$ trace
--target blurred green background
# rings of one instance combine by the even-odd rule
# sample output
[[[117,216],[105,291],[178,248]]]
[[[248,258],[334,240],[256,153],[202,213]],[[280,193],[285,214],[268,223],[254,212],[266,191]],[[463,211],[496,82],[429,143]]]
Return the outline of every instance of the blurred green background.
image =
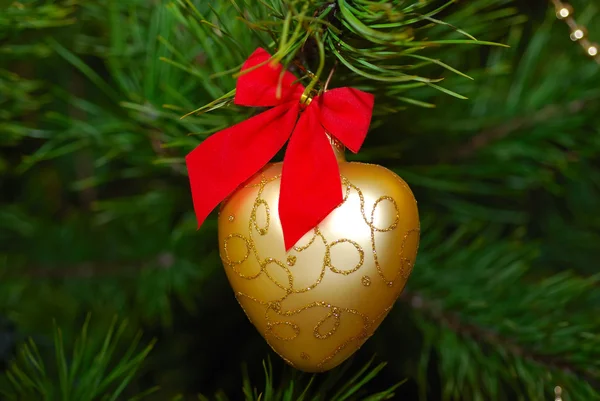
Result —
[[[232,90],[236,81],[229,73],[269,36],[252,30],[241,18],[269,16],[263,1],[147,0],[23,0],[0,2],[0,392],[8,400],[64,400],[111,399],[76,393],[113,374],[120,380],[108,383],[105,390],[124,400],[158,386],[148,400],[197,399],[199,392],[211,398],[256,399],[242,393],[242,381],[261,390],[303,388],[312,378],[289,369],[269,349],[235,301],[219,260],[214,217],[197,232],[183,157],[206,136],[250,116],[253,110],[229,108],[180,120],[181,116]],[[444,78],[442,86],[469,98],[462,100],[428,87],[408,90],[411,99],[437,105],[433,109],[399,101],[390,90],[377,102],[373,127],[361,152],[350,158],[380,164],[398,173],[410,184],[420,205],[422,240],[416,267],[398,304],[373,338],[342,369],[314,378],[313,389],[324,386],[319,399],[335,400],[345,383],[355,383],[354,373],[374,356],[374,363],[388,362],[371,381],[357,385],[366,394],[377,393],[405,379],[392,400],[551,400],[555,386],[562,386],[564,400],[600,400],[600,293],[597,273],[600,263],[600,66],[569,38],[569,27],[555,17],[554,4],[545,1],[474,0],[452,3],[439,17],[481,39],[508,44],[510,48],[455,45],[428,48],[426,54],[474,77],[472,81],[432,64],[426,71]],[[590,40],[600,40],[600,1],[572,0],[577,22],[586,27]],[[112,352],[101,347],[115,318],[126,323]],[[139,340],[138,350],[157,340],[144,362],[128,359],[127,350]],[[75,355],[70,354],[89,314],[87,344]],[[353,84],[353,73],[340,67],[333,86]],[[272,383],[265,382],[262,362],[269,358],[273,365]],[[38,375],[45,391],[30,390],[26,378]],[[272,391],[261,399],[300,399]],[[382,1],[396,8],[419,1]],[[73,371],[71,383],[62,376],[66,365]],[[384,92],[386,83],[374,82],[371,90]],[[62,360],[58,338],[62,338],[67,356]],[[214,26],[227,27],[230,36],[222,36]],[[368,399],[357,393],[345,399]],[[34,361],[45,361],[43,373]],[[71,394],[61,386],[73,384]],[[114,390],[123,381],[124,392]]]

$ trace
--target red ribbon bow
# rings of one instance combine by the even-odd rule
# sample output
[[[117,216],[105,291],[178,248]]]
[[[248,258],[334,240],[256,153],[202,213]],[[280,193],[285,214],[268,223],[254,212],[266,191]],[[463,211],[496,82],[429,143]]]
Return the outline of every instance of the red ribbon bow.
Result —
[[[360,149],[369,127],[374,103],[373,95],[351,88],[337,88],[315,97],[305,109],[300,101],[305,88],[296,82],[296,77],[287,70],[281,78],[282,65],[269,62],[270,56],[264,49],[258,48],[246,61],[242,70],[253,69],[241,75],[237,82],[235,100],[236,105],[273,108],[209,137],[186,157],[193,200],[199,227],[215,207],[269,162],[290,138],[284,158],[280,188],[279,213],[287,251],[305,234],[315,227],[343,201],[342,187],[336,158],[326,133],[330,134],[355,153]]]

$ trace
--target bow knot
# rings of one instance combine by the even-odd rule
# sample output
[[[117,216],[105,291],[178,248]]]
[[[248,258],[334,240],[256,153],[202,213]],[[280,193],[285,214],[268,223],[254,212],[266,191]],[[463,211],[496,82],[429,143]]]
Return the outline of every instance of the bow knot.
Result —
[[[246,72],[238,78],[234,104],[252,107],[271,107],[268,110],[211,136],[186,156],[188,170],[195,211],[199,227],[215,207],[268,163],[289,139],[288,146],[284,157],[280,189],[279,212],[287,252],[302,236],[314,228],[344,200],[338,166],[328,135],[356,153],[361,147],[369,127],[374,101],[373,95],[351,88],[337,88],[313,97],[304,93],[305,89],[292,73],[283,70],[283,65],[270,63],[271,56],[263,49],[259,48],[248,59],[241,69]]]

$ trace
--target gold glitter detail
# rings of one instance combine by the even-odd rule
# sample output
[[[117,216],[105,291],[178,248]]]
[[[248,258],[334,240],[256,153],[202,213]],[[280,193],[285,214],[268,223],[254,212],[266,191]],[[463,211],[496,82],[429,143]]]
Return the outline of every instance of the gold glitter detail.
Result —
[[[281,178],[281,174],[275,175],[272,177],[267,179],[264,175],[264,173],[261,173],[261,181],[257,183],[245,185],[244,188],[248,188],[263,187],[267,184],[280,178]]]
[[[330,269],[332,271],[339,274],[348,275],[356,271],[362,267],[364,260],[364,252],[360,245],[354,241],[347,239],[341,239],[333,242],[326,248],[325,259],[325,263]],[[340,270],[331,264],[331,248],[336,245],[342,243],[349,243],[354,246],[357,251],[359,255],[359,261],[357,265],[353,268],[349,270]]]
[[[345,339],[329,354],[317,363],[317,368],[321,369],[350,344],[355,343],[359,346],[366,341],[376,328],[374,323],[379,322],[392,308],[392,304],[373,320],[366,315],[354,309],[333,305],[325,301],[315,301],[295,309],[284,310],[281,303],[295,294],[304,293],[313,289],[321,283],[327,270],[336,274],[349,275],[359,270],[365,264],[365,252],[357,242],[344,238],[329,243],[317,226],[314,230],[312,236],[306,245],[294,246],[293,250],[300,253],[310,248],[318,242],[323,244],[325,251],[320,273],[316,281],[304,288],[294,288],[294,275],[288,267],[295,266],[298,258],[294,255],[288,255],[285,263],[272,257],[262,258],[255,244],[254,235],[266,236],[269,232],[271,220],[271,211],[267,202],[262,196],[266,186],[279,179],[281,175],[266,178],[262,173],[260,182],[243,187],[259,189],[251,211],[248,227],[248,236],[238,233],[229,234],[224,240],[222,259],[225,266],[230,268],[243,279],[255,279],[263,274],[273,283],[286,292],[279,300],[263,301],[242,292],[237,292],[236,297],[242,306],[241,298],[245,298],[262,305],[266,306],[265,315],[266,327],[265,337],[270,347],[290,365],[295,366],[292,362],[280,354],[271,343],[272,339],[289,342],[294,340],[301,334],[299,325],[293,321],[294,317],[309,309],[322,308],[327,311],[326,315],[317,322],[313,329],[313,337],[324,340],[335,336],[345,315],[355,315],[362,319],[363,324],[358,335],[351,336]],[[395,231],[400,221],[398,204],[391,196],[382,196],[376,199],[370,211],[366,211],[365,198],[361,190],[342,175],[341,180],[345,190],[342,204],[346,202],[353,191],[358,195],[360,202],[360,211],[363,220],[370,229],[371,249],[374,264],[379,276],[388,287],[392,287],[400,277],[407,278],[411,273],[414,261],[405,256],[405,247],[411,235],[419,233],[419,229],[410,230],[404,234],[399,252],[401,265],[393,278],[386,277],[380,264],[377,253],[376,234]],[[331,248],[343,243],[349,244],[356,250],[358,257],[357,265],[347,268],[332,265]],[[395,219],[386,227],[375,226],[375,214],[383,202],[389,202],[395,209]],[[228,244],[232,241],[244,241],[246,252],[240,260],[232,260],[228,250]],[[243,274],[240,269],[252,256],[261,268],[256,274]],[[287,283],[280,283],[269,271],[271,267],[282,269],[287,277]],[[369,287],[372,283],[371,277],[364,275],[361,279],[362,285]],[[263,224],[259,225],[257,216],[260,212],[265,216]],[[303,352],[300,357],[305,360],[310,359],[309,355]],[[408,188],[405,182],[397,178],[404,187]],[[393,290],[399,293],[403,288]]]
[[[336,307],[332,307],[330,311],[325,318],[321,319],[314,328],[313,333],[316,338],[321,339],[326,339],[330,337],[335,333],[338,328],[340,324],[340,317],[341,313],[340,309]],[[334,321],[333,326],[327,333],[323,334],[320,331],[321,326],[332,317]]]
[[[279,312],[281,309],[281,302],[279,301],[275,301],[277,302],[270,302],[268,305],[269,308],[277,312]]]
[[[268,321],[267,326],[266,335],[272,335],[279,340],[286,341],[290,341],[295,339],[300,333],[300,329],[298,325],[292,322],[288,321],[281,321],[273,323],[269,322]],[[277,332],[273,329],[282,325],[285,326],[291,327],[294,333],[294,335],[290,337],[284,337],[276,333]]]
[[[283,355],[273,346],[269,340],[269,337],[265,337],[267,343],[270,347],[278,356],[292,367],[296,368],[296,365],[290,360]],[[280,306],[280,300],[275,301],[265,302],[255,299],[253,299],[257,302],[263,305],[268,305],[267,311],[272,308],[279,310]],[[250,318],[250,316],[244,307],[239,298],[242,294],[237,292],[236,299],[238,303],[248,318],[251,323],[254,324]]]
[[[331,360],[340,352],[353,342],[365,342],[368,337],[367,331],[365,327],[359,335],[350,337],[341,344],[330,354],[326,357],[321,360],[317,365],[317,367],[322,368],[325,364]]]
[[[410,275],[414,266],[414,262],[410,259],[403,256],[404,254],[406,244],[411,234],[417,234],[417,250],[419,246],[420,235],[419,237],[420,231],[419,229],[414,229],[406,232],[403,237],[402,243],[400,248],[401,266],[400,273],[403,278],[407,279]]]
[[[342,313],[349,313],[361,317],[363,321],[363,327],[359,335],[350,337],[337,347],[333,352],[318,363],[316,367],[321,368],[354,341],[363,342],[369,337],[368,331],[373,329],[373,321],[367,316],[354,309],[333,306],[324,301],[316,301],[296,309],[285,311],[280,310],[281,304],[278,302],[265,302],[238,291],[237,296],[246,298],[263,305],[267,305],[265,316],[267,324],[267,333],[272,335],[277,338],[270,328],[274,325],[279,325],[283,324],[291,326],[295,329],[294,323],[290,321],[277,322],[272,323],[269,314],[270,310],[274,311],[278,316],[287,317],[297,315],[306,310],[318,307],[329,309],[329,313],[322,319],[318,322],[313,331],[315,337],[321,339],[326,339],[334,335],[340,323],[340,317]],[[334,327],[328,332],[324,334],[319,331],[320,327],[330,318],[334,318]],[[292,339],[282,337],[281,340],[288,341]],[[277,309],[272,308],[277,304]],[[386,311],[391,310],[390,306]],[[299,330],[296,335],[299,335]]]
[[[223,250],[222,260],[225,266],[231,267],[239,276],[245,279],[254,279],[258,277],[262,272],[260,271],[254,275],[245,275],[237,270],[236,267],[244,263],[248,259],[250,255],[251,245],[249,241],[241,234],[234,233],[227,236],[224,241]],[[243,258],[237,261],[232,261],[229,256],[228,245],[230,241],[235,238],[241,239],[245,243],[246,249],[246,253]]]
[[[317,226],[314,231],[314,235],[311,239],[308,244],[302,247],[294,247],[294,250],[298,252],[302,252],[309,248],[315,242],[316,238],[320,238],[326,248],[326,253],[329,248],[327,241]],[[325,260],[321,268],[320,274],[316,281],[312,284],[307,287],[293,290],[294,293],[303,293],[308,291],[312,289],[322,282],[328,265]]]
[[[230,234],[225,238],[223,247],[224,251],[222,258],[224,265],[230,267],[241,277],[247,279],[254,279],[258,277],[263,273],[275,284],[280,288],[290,294],[293,290],[293,276],[285,264],[282,262],[273,258],[261,259],[255,245],[253,237],[253,230],[257,231],[261,235],[266,235],[269,229],[270,223],[270,209],[266,201],[261,197],[265,187],[269,183],[275,179],[266,180],[262,175],[259,191],[252,210],[249,222],[249,235],[247,239],[243,234],[236,233]],[[244,257],[240,260],[236,261],[232,261],[228,252],[228,242],[234,238],[238,238],[244,241],[246,246],[247,251]],[[255,257],[261,269],[255,275],[245,275],[240,272],[237,267],[247,261],[251,254]],[[284,270],[288,279],[288,285],[286,286],[275,279],[269,272],[267,268],[270,264],[275,264]],[[257,223],[257,211],[260,205],[264,206],[264,210],[266,215],[266,222],[264,227],[259,227]]]
[[[375,202],[368,218],[365,209],[365,201],[364,196],[361,190],[344,177],[342,177],[342,183],[348,188],[355,190],[359,196],[361,213],[365,222],[369,227],[371,231],[371,245],[374,262],[379,275],[389,287],[394,286],[395,282],[401,277],[406,277],[404,273],[406,269],[402,268],[397,271],[395,276],[391,280],[385,276],[380,264],[377,253],[376,240],[376,233],[379,232],[383,233],[395,230],[397,227],[400,219],[398,206],[395,200],[389,196],[380,196]],[[376,227],[374,223],[376,209],[382,201],[387,201],[391,203],[395,210],[395,220],[387,227]],[[413,232],[419,233],[419,229],[411,230],[405,234],[401,248],[402,253],[409,235]],[[403,266],[408,266],[412,264],[407,258],[403,258],[404,261]],[[398,181],[407,187],[406,183],[398,178]]]
[[[386,316],[393,308],[394,304],[392,304],[386,308],[374,319],[373,318],[373,322],[377,322]]]
[[[267,203],[264,199],[257,199],[252,210],[250,220],[253,224],[254,228],[259,234],[263,236],[267,234],[269,228],[270,222],[270,211],[269,207]],[[259,206],[263,205],[265,209],[266,217],[266,223],[264,227],[258,227],[256,214]]]
[[[300,247],[298,246],[294,246],[293,249],[298,252],[301,252],[309,248],[314,242],[317,237],[320,236],[320,233],[317,226],[314,230],[314,234],[310,241],[305,245]],[[324,239],[321,234],[321,237],[324,241]]]
[[[293,290],[293,276],[287,266],[282,262],[273,258],[266,258],[261,264],[261,268],[262,266],[261,272],[264,272],[267,277],[275,284],[280,288],[284,290],[290,294]],[[273,277],[271,275],[267,268],[270,264],[274,264],[281,267],[285,272],[287,276],[288,280],[288,287],[285,286],[278,281]]]
[[[233,222],[235,218],[234,215],[229,215],[228,220],[229,222]]]
[[[301,354],[300,355],[303,360],[310,360],[310,356],[306,353],[305,352],[301,352]]]

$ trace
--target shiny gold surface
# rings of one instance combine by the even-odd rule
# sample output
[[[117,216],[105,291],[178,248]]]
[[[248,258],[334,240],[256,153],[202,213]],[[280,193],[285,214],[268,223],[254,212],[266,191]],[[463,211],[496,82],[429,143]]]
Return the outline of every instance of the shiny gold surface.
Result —
[[[278,205],[281,163],[267,166],[243,187],[237,190],[222,206],[219,218],[219,240],[221,257],[229,280],[240,304],[251,321],[273,349],[292,366],[310,372],[323,371],[333,368],[353,354],[375,330],[390,310],[403,289],[414,264],[419,240],[419,222],[416,202],[407,184],[392,172],[380,166],[343,162],[340,157],[340,171],[345,197],[344,202],[335,210],[312,232],[306,235],[286,254],[278,214]]]

